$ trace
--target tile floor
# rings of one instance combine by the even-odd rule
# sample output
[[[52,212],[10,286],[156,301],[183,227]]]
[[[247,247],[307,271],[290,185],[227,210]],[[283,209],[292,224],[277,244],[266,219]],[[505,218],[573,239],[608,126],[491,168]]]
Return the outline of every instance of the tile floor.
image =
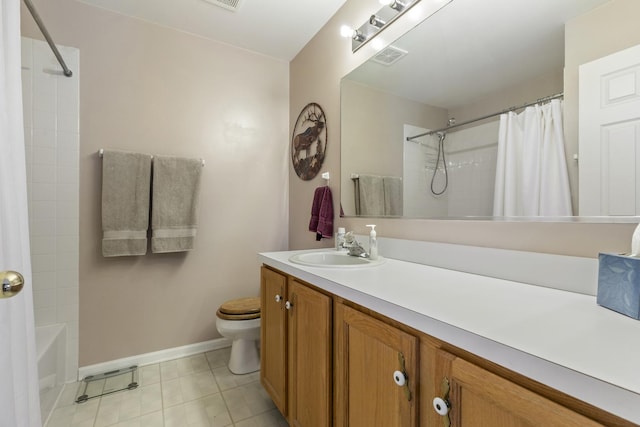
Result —
[[[259,372],[243,375],[233,375],[226,366],[229,357],[230,347],[193,356],[141,367],[139,369],[139,385],[136,389],[119,392],[93,399],[81,404],[74,404],[78,383],[67,384],[47,423],[46,427],[201,427],[205,426],[218,427],[230,426],[239,427],[287,427],[288,425],[262,387],[259,381]]]

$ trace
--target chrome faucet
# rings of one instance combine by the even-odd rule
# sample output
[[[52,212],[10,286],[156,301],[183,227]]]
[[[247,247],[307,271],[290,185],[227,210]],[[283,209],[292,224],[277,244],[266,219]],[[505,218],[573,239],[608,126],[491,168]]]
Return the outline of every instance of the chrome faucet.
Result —
[[[349,256],[368,258],[369,255],[364,249],[357,241],[354,236],[352,231],[350,231],[345,234],[344,243],[342,246],[343,248],[347,249]]]

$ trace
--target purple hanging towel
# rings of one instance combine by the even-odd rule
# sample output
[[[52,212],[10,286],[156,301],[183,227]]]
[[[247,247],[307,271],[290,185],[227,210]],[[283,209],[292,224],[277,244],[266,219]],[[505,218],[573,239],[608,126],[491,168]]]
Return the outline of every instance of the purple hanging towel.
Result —
[[[333,214],[334,216],[331,190],[327,185],[323,187],[318,187],[314,193],[309,230],[316,233],[316,240],[320,240],[322,238],[329,238],[333,237]]]

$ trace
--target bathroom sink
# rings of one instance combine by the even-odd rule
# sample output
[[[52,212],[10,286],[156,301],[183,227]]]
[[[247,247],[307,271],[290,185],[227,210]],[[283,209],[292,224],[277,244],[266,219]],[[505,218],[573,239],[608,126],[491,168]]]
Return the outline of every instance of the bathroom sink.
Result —
[[[309,252],[301,253],[291,256],[288,260],[294,263],[308,266],[336,268],[348,268],[371,267],[383,264],[384,260],[381,256],[376,260],[370,260],[366,258],[351,256],[344,252],[330,251],[323,251],[321,252]]]

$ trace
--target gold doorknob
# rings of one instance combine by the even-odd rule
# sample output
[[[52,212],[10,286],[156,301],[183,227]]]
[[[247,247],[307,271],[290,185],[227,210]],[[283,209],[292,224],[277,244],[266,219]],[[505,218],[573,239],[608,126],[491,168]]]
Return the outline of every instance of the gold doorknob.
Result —
[[[20,273],[13,271],[0,271],[0,279],[2,283],[2,291],[0,295],[0,298],[9,298],[17,294],[21,291],[24,286],[24,277]]]

